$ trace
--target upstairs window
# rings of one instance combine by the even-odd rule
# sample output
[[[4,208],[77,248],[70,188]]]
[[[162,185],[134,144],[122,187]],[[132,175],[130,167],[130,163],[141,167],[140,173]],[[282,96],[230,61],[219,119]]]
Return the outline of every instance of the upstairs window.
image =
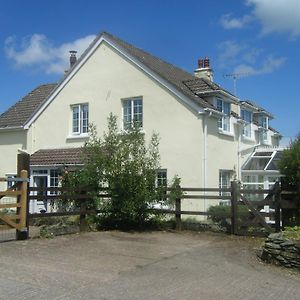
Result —
[[[73,105],[72,108],[72,133],[75,134],[81,134],[88,133],[89,115],[89,113],[88,104],[80,104],[76,105]]]
[[[127,131],[128,130],[130,130],[135,126],[142,128],[143,126],[143,102],[141,97],[137,97],[137,98],[124,99],[122,102],[123,108],[123,129]]]
[[[230,103],[228,102],[226,102],[220,99],[217,99],[216,104],[217,109],[224,114],[224,116],[218,120],[218,128],[224,131],[229,132],[230,132],[231,128],[230,127]]]
[[[241,112],[241,118],[246,122],[243,127],[243,135],[246,137],[251,138],[252,136],[252,130],[251,126],[252,120],[252,112],[251,112],[247,110],[242,109]]]
[[[258,119],[259,126],[262,128],[261,139],[262,137],[262,142],[267,143],[269,142],[268,133],[268,117],[263,115],[260,115]]]

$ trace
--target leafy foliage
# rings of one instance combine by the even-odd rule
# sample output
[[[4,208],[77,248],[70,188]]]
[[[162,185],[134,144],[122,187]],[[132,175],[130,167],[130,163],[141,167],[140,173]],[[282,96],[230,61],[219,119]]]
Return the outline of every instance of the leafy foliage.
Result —
[[[95,126],[90,126],[90,138],[83,148],[85,165],[81,170],[68,174],[64,179],[64,185],[76,187],[81,186],[86,186],[93,191],[93,200],[88,203],[88,209],[99,208],[104,212],[97,220],[102,227],[113,227],[118,228],[123,227],[142,226],[150,217],[148,208],[158,201],[159,197],[155,186],[156,174],[156,170],[159,169],[159,162],[160,158],[158,149],[159,139],[157,134],[152,135],[149,145],[146,145],[145,138],[139,127],[133,127],[129,132],[120,132],[117,125],[117,117],[111,114],[108,119],[108,131],[104,133],[103,138],[99,138]],[[105,188],[111,196],[110,199],[99,197],[99,192]]]
[[[285,177],[284,181],[285,181],[292,187],[298,189],[300,189],[300,133],[297,138],[293,141],[291,143],[289,149],[284,150],[283,155],[280,161],[279,162],[279,166],[281,173],[281,174],[285,175]]]
[[[294,240],[300,241],[300,226],[296,226],[292,227],[285,227],[284,232],[283,230],[283,235],[284,237],[289,239]]]

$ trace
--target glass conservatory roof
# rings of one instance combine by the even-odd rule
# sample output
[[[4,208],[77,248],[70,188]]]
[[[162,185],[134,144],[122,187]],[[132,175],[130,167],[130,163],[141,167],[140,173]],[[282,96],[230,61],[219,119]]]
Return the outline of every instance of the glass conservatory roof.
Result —
[[[242,169],[246,171],[279,171],[278,164],[278,162],[281,158],[283,150],[266,151],[256,150],[251,156],[245,164]]]

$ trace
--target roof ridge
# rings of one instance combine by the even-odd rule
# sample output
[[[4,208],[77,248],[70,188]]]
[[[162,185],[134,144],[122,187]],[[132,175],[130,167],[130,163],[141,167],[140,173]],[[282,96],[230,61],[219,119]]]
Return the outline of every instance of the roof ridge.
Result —
[[[166,64],[183,72],[190,76],[193,76],[193,74],[182,68],[177,66],[176,65],[166,61],[159,57],[147,51],[128,42],[123,40],[116,36],[110,33],[104,31],[102,34],[114,39],[114,40],[119,41],[144,53],[147,55],[151,56],[165,64]]]

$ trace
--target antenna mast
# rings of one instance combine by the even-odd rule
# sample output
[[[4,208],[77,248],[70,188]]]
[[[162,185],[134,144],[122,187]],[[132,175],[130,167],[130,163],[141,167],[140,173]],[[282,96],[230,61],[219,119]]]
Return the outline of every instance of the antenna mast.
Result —
[[[229,78],[233,79],[233,91],[235,96],[237,96],[237,85],[236,87],[237,79],[238,79],[246,76],[250,74],[248,73],[233,73],[229,74],[224,74],[223,77],[225,78]]]

